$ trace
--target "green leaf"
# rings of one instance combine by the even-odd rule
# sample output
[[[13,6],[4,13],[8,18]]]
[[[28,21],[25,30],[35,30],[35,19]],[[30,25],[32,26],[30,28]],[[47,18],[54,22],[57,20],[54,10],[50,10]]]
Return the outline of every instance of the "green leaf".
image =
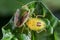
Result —
[[[32,36],[32,40],[40,40],[41,39],[41,40],[54,40],[54,29],[56,26],[58,22],[58,18],[57,18],[53,15],[53,13],[45,6],[45,4],[43,4],[42,2],[34,2],[35,3],[35,7],[34,7],[35,9],[33,13],[35,13],[36,15],[41,15],[40,18],[43,19],[45,18],[45,19],[48,19],[50,23],[50,25],[48,26],[48,29],[46,29],[47,31],[46,33],[44,31],[40,33],[36,33],[36,32],[34,32],[34,31],[32,32],[33,34],[32,34],[33,36]],[[28,7],[30,4],[33,4],[33,2],[31,2],[30,4],[28,4]],[[42,16],[45,15],[45,17]],[[45,10],[45,11],[44,11]],[[45,13],[44,13],[45,12]],[[34,33],[33,32],[34,32]]]
[[[24,34],[21,34],[20,36],[20,40],[32,40],[29,38],[30,37]]]
[[[55,40],[60,40],[60,20],[54,30],[54,34]]]
[[[12,39],[14,35],[9,31],[11,30],[4,30],[2,27],[3,37],[1,40],[11,40]]]

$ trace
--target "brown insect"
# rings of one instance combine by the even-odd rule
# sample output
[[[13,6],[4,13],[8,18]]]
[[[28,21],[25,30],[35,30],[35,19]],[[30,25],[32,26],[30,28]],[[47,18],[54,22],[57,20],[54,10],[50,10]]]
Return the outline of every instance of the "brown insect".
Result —
[[[17,9],[17,10],[14,16],[15,16],[14,19],[14,23],[15,25],[20,27],[21,26],[26,22],[29,17],[29,11],[25,11],[21,14],[23,14],[23,16],[20,16],[20,12],[21,13],[19,9]]]

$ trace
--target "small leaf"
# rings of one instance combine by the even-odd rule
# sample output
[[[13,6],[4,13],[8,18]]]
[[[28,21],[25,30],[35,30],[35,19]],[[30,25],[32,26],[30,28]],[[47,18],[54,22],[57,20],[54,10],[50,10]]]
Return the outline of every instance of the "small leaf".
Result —
[[[9,31],[11,30],[7,30],[7,31],[2,28],[3,36],[4,37],[0,40],[11,40],[12,39],[14,35]]]

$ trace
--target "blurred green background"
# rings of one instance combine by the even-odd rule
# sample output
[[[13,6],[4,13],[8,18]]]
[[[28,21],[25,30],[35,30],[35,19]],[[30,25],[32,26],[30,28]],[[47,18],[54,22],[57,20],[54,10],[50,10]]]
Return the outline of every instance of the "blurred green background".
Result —
[[[21,8],[21,6],[32,1],[42,1],[46,6],[47,4],[48,8],[51,8],[49,9],[54,11],[55,10],[60,10],[60,0],[0,0],[0,16],[7,16],[5,15],[9,16],[10,14],[10,16],[15,12],[17,8]]]

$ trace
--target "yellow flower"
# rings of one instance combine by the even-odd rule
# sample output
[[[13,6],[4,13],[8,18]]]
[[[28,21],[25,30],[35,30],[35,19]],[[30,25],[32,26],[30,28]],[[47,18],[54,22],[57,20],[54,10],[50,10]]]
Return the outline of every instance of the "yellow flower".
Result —
[[[38,31],[44,29],[46,26],[45,22],[42,20],[38,18],[30,18],[26,23],[26,24],[31,30]]]

